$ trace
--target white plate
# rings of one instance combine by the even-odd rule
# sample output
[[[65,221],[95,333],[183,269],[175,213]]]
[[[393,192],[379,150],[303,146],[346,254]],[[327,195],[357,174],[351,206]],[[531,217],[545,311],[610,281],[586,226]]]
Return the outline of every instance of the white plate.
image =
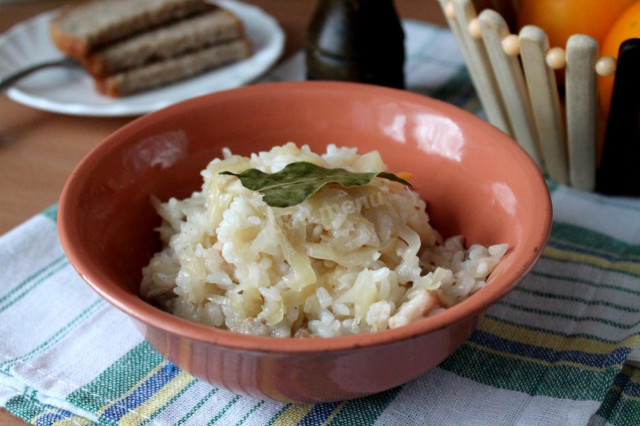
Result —
[[[79,69],[53,68],[42,70],[22,80],[6,93],[11,99],[34,108],[66,114],[90,116],[127,116],[144,114],[183,100],[208,93],[234,88],[254,80],[268,70],[282,54],[285,36],[277,21],[257,7],[230,0],[220,0],[215,3],[234,12],[244,22],[246,34],[252,43],[254,54],[246,59],[184,81],[150,91],[121,98],[111,98],[101,95],[95,90],[91,77]],[[38,63],[61,58],[61,54],[50,40],[48,29],[50,19],[55,12],[49,12],[37,16],[14,27],[0,37],[0,76],[5,76],[20,69]]]

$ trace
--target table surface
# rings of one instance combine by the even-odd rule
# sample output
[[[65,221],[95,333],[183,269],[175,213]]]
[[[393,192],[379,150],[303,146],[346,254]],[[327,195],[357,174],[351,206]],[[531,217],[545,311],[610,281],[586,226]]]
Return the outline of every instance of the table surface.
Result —
[[[78,162],[94,147],[109,134],[134,118],[98,118],[69,116],[37,110],[14,102],[2,93],[0,100],[0,203],[0,236],[57,201],[65,181]],[[245,2],[257,5],[277,19],[285,31],[287,38],[283,59],[302,48],[305,29],[316,6],[316,0],[249,0]],[[0,32],[4,33],[15,24],[45,11],[57,8],[70,1],[55,0],[0,2]],[[396,7],[402,17],[417,19],[441,25],[446,25],[437,0],[396,0]],[[0,408],[0,425],[21,425],[25,423]]]

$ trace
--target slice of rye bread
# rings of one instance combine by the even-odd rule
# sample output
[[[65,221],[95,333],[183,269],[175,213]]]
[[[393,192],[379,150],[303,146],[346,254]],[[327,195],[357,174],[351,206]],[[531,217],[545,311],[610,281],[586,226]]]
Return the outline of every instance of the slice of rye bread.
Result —
[[[204,72],[222,65],[242,59],[251,55],[251,46],[248,40],[242,39],[217,44],[192,52],[187,53],[181,56],[157,62],[100,79],[95,80],[97,89],[103,94],[113,97],[119,97],[178,81]]]
[[[99,47],[164,24],[179,19],[208,10],[212,6],[201,0],[87,0],[67,7],[54,17],[50,24],[50,34],[55,45],[64,53],[69,56],[80,60]]]
[[[104,47],[84,59],[83,64],[90,73],[97,77],[105,77],[128,69],[140,67],[144,65],[178,56],[208,46],[225,41],[242,38],[244,34],[242,22],[231,12],[219,8],[215,8],[208,12],[190,17],[150,31],[145,32]]]

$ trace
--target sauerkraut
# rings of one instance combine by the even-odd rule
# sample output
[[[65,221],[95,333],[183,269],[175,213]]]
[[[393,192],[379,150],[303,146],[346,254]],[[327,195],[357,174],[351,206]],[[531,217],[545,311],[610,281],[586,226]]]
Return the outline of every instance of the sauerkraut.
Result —
[[[506,243],[487,247],[474,244],[466,250],[461,236],[444,240],[430,225],[425,203],[414,191],[400,183],[378,178],[363,186],[348,188],[335,184],[327,185],[300,204],[289,207],[272,207],[266,204],[259,193],[245,188],[237,177],[219,174],[224,171],[239,172],[252,168],[274,174],[291,162],[305,161],[327,168],[342,168],[355,172],[384,172],[386,167],[377,151],[359,154],[356,149],[329,145],[323,155],[314,154],[308,147],[288,143],[247,157],[234,155],[227,149],[223,149],[223,159],[214,159],[202,173],[204,180],[201,190],[184,200],[152,201],[164,223],[157,229],[164,246],[143,270],[141,293],[143,297],[166,310],[185,319],[241,333],[282,337],[328,337],[378,331],[402,326],[429,315],[433,315],[461,301],[485,286],[487,278],[507,249]]]

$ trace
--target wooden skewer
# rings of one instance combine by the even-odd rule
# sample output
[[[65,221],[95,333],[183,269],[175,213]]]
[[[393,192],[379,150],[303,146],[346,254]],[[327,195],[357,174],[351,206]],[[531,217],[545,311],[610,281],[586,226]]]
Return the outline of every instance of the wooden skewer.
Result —
[[[504,103],[500,95],[499,89],[482,40],[474,38],[470,31],[470,25],[477,16],[472,0],[453,0],[453,4],[460,30],[461,43],[464,43],[467,49],[467,56],[466,61],[472,80],[484,109],[490,122],[494,125],[513,137],[513,134],[506,113]]]
[[[569,180],[564,127],[562,112],[554,71],[546,65],[546,53],[550,48],[547,34],[537,26],[524,26],[519,34],[522,61],[536,128],[545,165],[549,176],[555,181],[562,184],[568,184]]]
[[[462,34],[462,30],[457,19],[456,18],[454,9],[451,0],[438,0],[449,27],[456,38],[458,42],[461,52],[466,64],[468,65],[469,71],[473,78],[473,71],[469,65],[469,58],[468,47],[464,41]]]
[[[439,2],[449,27],[456,38],[473,84],[480,99],[482,105],[490,122],[507,133],[510,133],[510,128],[508,122],[500,114],[498,99],[490,92],[491,88],[487,86],[488,77],[484,76],[482,69],[478,69],[475,65],[474,53],[466,41],[464,33],[468,32],[468,27],[462,27],[456,14],[452,0],[439,0]],[[494,76],[489,67],[486,71],[490,73],[489,76]]]
[[[544,173],[544,167],[538,144],[538,140],[528,96],[521,66],[516,56],[508,56],[503,49],[503,39],[507,38],[510,34],[506,23],[499,13],[488,9],[480,13],[479,17],[484,42],[498,82],[499,86],[516,139]]]
[[[587,191],[593,191],[595,187],[597,138],[597,78],[595,67],[598,57],[599,48],[596,40],[586,35],[572,35],[567,42],[566,63],[566,84],[567,137],[568,145],[570,182],[573,187]]]

